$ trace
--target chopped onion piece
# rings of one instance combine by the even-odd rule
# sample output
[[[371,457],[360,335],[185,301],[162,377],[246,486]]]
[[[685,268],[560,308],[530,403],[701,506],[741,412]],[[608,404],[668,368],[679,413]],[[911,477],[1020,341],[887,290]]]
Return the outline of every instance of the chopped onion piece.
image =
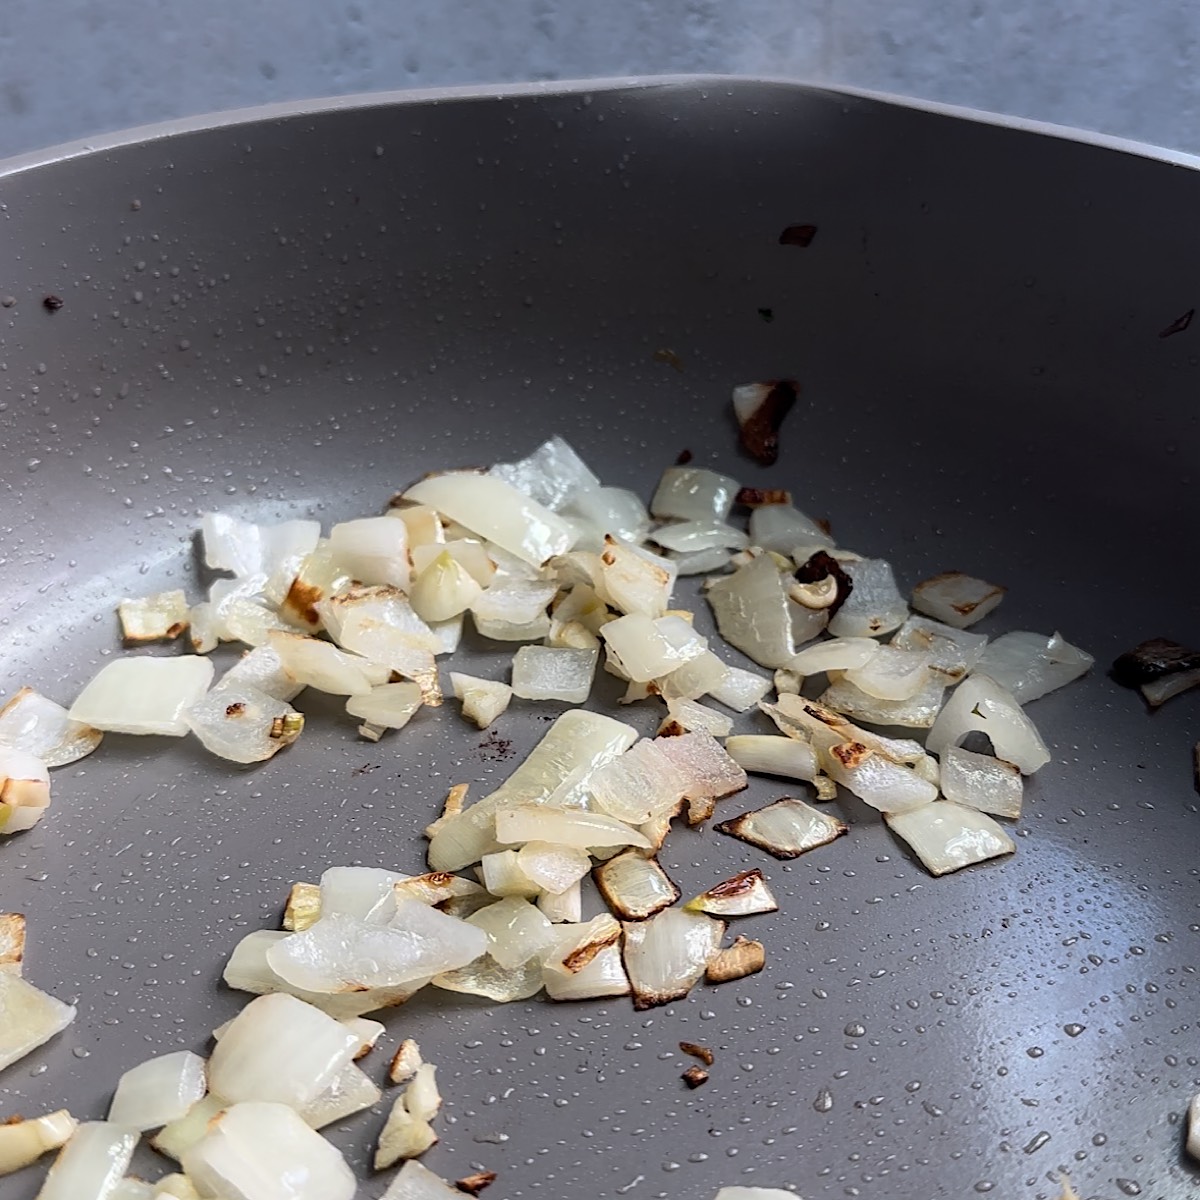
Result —
[[[292,700],[305,686],[298,682],[284,669],[282,661],[277,652],[268,645],[256,647],[246,652],[214,685],[214,690],[230,687],[247,685],[277,700],[286,702]]]
[[[1141,685],[1139,690],[1151,708],[1157,708],[1167,700],[1200,684],[1200,669],[1196,669],[1163,676]]]
[[[187,1176],[177,1173],[162,1177],[154,1186],[153,1193],[157,1200],[203,1200]]]
[[[765,951],[762,943],[739,935],[729,947],[719,948],[709,960],[705,973],[706,982],[717,984],[738,980],[761,971],[765,965]]]
[[[675,903],[681,894],[678,888],[669,878],[656,859],[628,849],[596,867],[593,876],[603,899],[617,917],[624,921],[644,920]]]
[[[674,735],[690,732],[700,732],[715,737],[726,737],[732,730],[733,724],[732,719],[694,700],[675,699],[668,702],[668,714],[658,732]]]
[[[392,505],[385,515],[394,519],[402,520],[406,526],[410,556],[416,565],[417,551],[431,546],[440,547],[446,543],[444,528],[437,512],[428,506],[408,503],[398,498],[393,498]]]
[[[771,668],[787,666],[795,655],[792,622],[792,609],[798,607],[789,603],[783,576],[774,560],[768,554],[757,557],[730,576],[718,579],[709,587],[706,594],[713,611],[719,631],[725,640],[762,666]],[[823,626],[824,614],[817,614],[816,619]]]
[[[1066,642],[1058,631],[1050,637],[1025,631],[1014,631],[995,638],[985,649],[974,670],[991,678],[1009,691],[1018,704],[1024,705],[1072,682],[1087,672],[1095,662],[1092,656]]]
[[[480,909],[466,920],[487,934],[487,952],[502,969],[513,970],[522,966],[532,958],[537,958],[557,940],[553,925],[535,906],[525,899],[509,897]]]
[[[929,654],[931,670],[949,684],[957,683],[972,670],[981,657],[988,642],[987,636],[972,633],[913,614],[891,638],[890,645],[901,649],[924,651]]]
[[[462,710],[464,717],[472,721],[481,729],[486,728],[506,710],[513,694],[512,688],[503,682],[487,680],[456,672],[450,672],[449,678],[455,697],[462,702]]]
[[[826,529],[803,513],[786,504],[771,504],[754,508],[750,515],[749,534],[751,544],[783,554],[791,555],[798,547],[833,547],[834,541]]]
[[[582,919],[582,895],[581,882],[577,881],[558,895],[544,891],[536,900],[539,910],[553,923],[579,923]]]
[[[50,769],[71,763],[88,755],[98,746],[103,736],[100,731],[70,718],[67,709],[27,687],[22,687],[0,710],[0,749],[20,750],[39,759]]]
[[[62,1147],[78,1127],[78,1123],[65,1108],[37,1118],[8,1120],[0,1125],[0,1178],[35,1163],[43,1154]]]
[[[691,801],[716,800],[747,787],[746,773],[714,738],[705,733],[688,733],[680,736],[660,739],[661,750],[683,777],[685,782],[684,797]],[[689,812],[689,820],[693,820],[694,812]]]
[[[436,1175],[414,1159],[409,1159],[404,1165],[380,1200],[461,1200],[462,1193],[452,1188]]]
[[[184,713],[188,727],[209,751],[226,760],[247,764],[266,760],[298,738],[304,727],[304,717],[290,705],[248,685],[222,683]]]
[[[714,699],[737,712],[744,712],[754,707],[772,688],[772,681],[754,672],[737,667],[727,666],[722,681],[709,689],[708,694]]]
[[[723,662],[707,648],[699,655],[676,667],[667,674],[654,681],[654,686],[667,702],[677,699],[697,699],[706,694],[724,680],[728,670]]]
[[[761,848],[779,859],[791,859],[817,847],[831,843],[849,830],[846,823],[795,798],[785,797],[763,808],[720,823],[715,828],[719,831]]]
[[[780,730],[789,736],[811,741],[818,750],[826,749],[843,742],[860,742],[879,754],[897,763],[914,764],[926,757],[926,750],[916,740],[891,738],[865,730],[849,721],[844,715],[798,695],[783,694],[779,696],[777,705],[761,703],[759,707],[773,719]]]
[[[452,901],[465,902],[478,900],[480,905],[492,902],[482,887],[473,881],[445,872],[431,872],[418,876],[399,880],[393,887],[393,893],[397,901],[412,899],[431,906],[446,908]],[[462,915],[457,912],[451,915]]]
[[[799,695],[804,684],[806,678],[794,669],[782,668],[774,671],[772,682],[777,694],[781,696],[785,694]]]
[[[193,652],[197,654],[207,654],[216,648],[220,641],[217,616],[213,604],[206,600],[189,608],[189,627],[188,636]]]
[[[952,746],[958,746],[972,731],[987,734],[997,757],[1018,767],[1023,774],[1031,774],[1049,762],[1051,757],[1036,728],[1009,693],[987,675],[973,674],[956,689],[941,711],[926,740],[929,753],[941,755]]]
[[[874,637],[897,629],[909,615],[908,605],[897,589],[892,569],[887,561],[880,559],[864,559],[859,561],[843,563],[843,569],[852,579],[853,589],[829,624],[829,632],[838,638],[855,637]]]
[[[199,656],[185,655],[172,658],[122,658],[107,663],[85,687],[68,712],[71,719],[100,730],[137,734],[186,735],[187,725],[184,714],[204,695],[215,671],[210,660]]]
[[[228,1102],[216,1095],[210,1093],[194,1104],[182,1118],[169,1124],[149,1139],[150,1145],[160,1153],[179,1162],[186,1151],[205,1136],[212,1120],[228,1106]]]
[[[329,867],[321,876],[319,913],[324,917],[336,915],[350,917],[376,924],[386,924],[394,917],[398,897],[396,887],[406,881],[406,877],[387,869],[356,866]]]
[[[675,583],[676,568],[674,563],[649,551],[606,535],[600,561],[600,577],[598,589],[605,600],[622,613],[657,618],[666,612]]]
[[[499,1003],[508,1003],[529,998],[541,991],[543,986],[543,973],[540,959],[534,956],[516,968],[501,967],[489,954],[484,954],[466,966],[435,976],[431,982],[434,987],[463,994],[479,995]]]
[[[350,695],[346,707],[348,714],[375,725],[393,729],[403,728],[423,704],[421,688],[416,683],[399,682],[380,685],[366,694]]]
[[[567,847],[632,846],[650,848],[649,841],[634,828],[605,814],[574,810],[570,811],[539,805],[520,805],[502,809],[495,814],[496,839],[503,845],[522,844],[533,841],[547,841]]]
[[[288,994],[257,996],[234,1019],[215,1048],[209,1061],[209,1080],[212,1090],[235,1104],[242,1101],[267,1101],[301,1108],[322,1093],[352,1059],[359,1045],[357,1036],[328,1014]],[[296,934],[287,936],[298,939],[306,934]]]
[[[215,1120],[204,1137],[184,1153],[181,1161],[185,1173],[203,1195],[225,1197],[229,1200],[352,1200],[357,1187],[354,1175],[337,1149],[307,1125],[293,1109],[278,1103],[251,1102],[234,1104]]]
[[[590,693],[599,650],[557,648],[541,646],[522,646],[514,656],[512,672],[512,690],[515,695],[528,700],[556,700],[574,703],[583,703]]]
[[[139,1138],[137,1133],[103,1122],[86,1122],[76,1127],[57,1156],[38,1194],[38,1200],[106,1200],[113,1196],[129,1165]]]
[[[297,882],[292,887],[289,893],[282,922],[282,929],[289,931],[295,931],[307,928],[319,918],[321,906],[321,891],[319,885],[303,882]]]
[[[310,1128],[317,1130],[371,1107],[382,1099],[382,1092],[362,1071],[351,1063],[346,1065],[330,1085],[311,1102],[300,1110],[301,1117]]]
[[[361,1017],[352,1017],[342,1021],[342,1024],[359,1038],[359,1047],[354,1056],[354,1061],[358,1061],[370,1052],[386,1028],[382,1023]]]
[[[821,764],[828,775],[868,804],[885,813],[905,812],[931,803],[937,796],[937,787],[920,776],[909,767],[895,762],[860,742],[844,742],[820,753]]]
[[[570,548],[571,532],[567,523],[549,509],[526,496],[502,479],[471,473],[449,473],[424,479],[404,494],[405,499],[428,505],[525,562],[537,566]]]
[[[533,841],[525,844],[517,854],[517,863],[522,873],[544,893],[560,895],[572,887],[589,872],[592,863],[586,851],[576,847],[564,846],[548,842]]]
[[[745,533],[726,524],[709,520],[691,520],[659,526],[651,536],[652,540],[664,549],[683,554],[722,549],[743,549],[750,543]]]
[[[51,794],[49,774],[46,764],[32,754],[19,750],[0,747],[0,833],[12,834],[30,829],[39,821],[50,804]]]
[[[489,587],[496,573],[495,565],[489,556],[483,542],[473,538],[457,538],[445,543],[421,545],[413,548],[411,555],[414,569],[419,577],[433,563],[443,555],[447,555],[465,570],[470,577],[482,588]]]
[[[610,915],[604,914],[582,925],[559,925],[560,941],[544,958],[543,978],[547,993],[554,1000],[576,1000],[630,994],[630,985],[621,957],[621,927]]]
[[[682,553],[671,551],[667,551],[667,557],[674,567],[678,577],[698,575],[707,575],[724,569],[732,561],[728,551],[721,549]]]
[[[688,778],[664,751],[665,743],[642,739],[626,753],[599,768],[591,778],[590,791],[598,806],[612,816],[631,824],[642,824],[654,814],[675,810],[688,787]]]
[[[955,747],[949,747],[942,756],[939,782],[942,792],[947,799],[985,812],[1011,818],[1020,817],[1023,798],[1023,784],[1018,768],[994,757],[978,754]]]
[[[930,673],[922,687],[912,697],[901,700],[883,700],[869,694],[849,681],[849,672],[846,677],[833,682],[819,698],[821,705],[868,724],[921,729],[928,729],[933,725],[941,708],[945,691],[944,676]]]
[[[868,637],[846,637],[824,641],[808,647],[796,654],[789,668],[803,676],[832,671],[846,671],[867,666],[881,649],[879,643]]]
[[[540,894],[540,888],[521,869],[518,852],[513,850],[504,850],[482,856],[480,870],[485,889],[493,896],[535,898]]]
[[[764,878],[760,869],[755,868],[736,875],[716,885],[695,897],[684,906],[689,912],[701,912],[720,917],[736,917],[777,911],[779,906]]]
[[[734,1186],[720,1188],[713,1200],[796,1200],[796,1192],[786,1189]]]
[[[153,1200],[156,1194],[155,1189],[151,1184],[131,1176],[127,1176],[118,1181],[110,1195],[111,1200]]]
[[[479,594],[470,608],[476,628],[481,635],[495,640],[512,641],[538,640],[549,632],[550,622],[545,610],[557,591],[557,584],[530,581],[497,574],[491,586]]]
[[[719,948],[725,929],[724,923],[705,915],[678,908],[668,908],[644,921],[624,924],[624,963],[633,991],[635,1009],[645,1009],[681,999],[703,975],[709,959]]]
[[[739,489],[738,483],[730,477],[700,468],[678,466],[665,469],[649,508],[656,518],[670,518],[692,521],[710,521],[724,522],[727,518]]]
[[[922,582],[913,589],[913,608],[954,628],[963,629],[975,623],[994,610],[1000,603],[1005,593],[1006,588],[957,572],[945,572]]]
[[[668,674],[678,667],[704,654],[707,649],[707,641],[685,621],[675,616],[664,616],[657,619],[634,613],[619,618],[605,625],[600,633],[611,653],[615,655],[627,677],[636,682],[646,682]]]
[[[75,1019],[76,1009],[39,990],[12,971],[0,971],[0,1071],[27,1055],[67,1027]]]
[[[429,1149],[438,1139],[428,1122],[440,1107],[441,1100],[434,1081],[435,1067],[430,1064],[422,1064],[405,1090],[396,1100],[380,1135],[374,1159],[375,1170],[384,1169],[403,1159],[414,1158]]]
[[[748,773],[773,775],[791,779],[812,780],[818,771],[816,755],[810,744],[788,737],[776,735],[737,735],[726,739],[725,751]]]
[[[975,809],[944,800],[909,811],[885,813],[885,820],[894,833],[908,844],[931,873],[939,876],[979,862],[1016,851],[1015,844],[1002,827],[985,814]]]
[[[388,585],[407,591],[410,577],[406,523],[383,516],[363,518],[333,525],[328,540],[330,555],[337,568],[363,585]]]
[[[404,1083],[411,1079],[422,1065],[423,1061],[418,1043],[412,1039],[404,1039],[398,1048],[389,1067],[388,1079],[394,1084]]]
[[[188,604],[184,592],[176,589],[136,599],[124,599],[119,603],[117,611],[125,644],[131,645],[160,640],[171,640],[181,635],[188,627],[190,617]]]
[[[600,481],[570,445],[557,434],[543,443],[525,458],[512,463],[496,463],[488,472],[489,476],[501,480],[550,510],[557,512],[579,495],[599,488]]]
[[[113,1125],[138,1132],[161,1127],[184,1117],[192,1106],[206,1094],[206,1067],[204,1059],[190,1051],[180,1051],[146,1061],[124,1073],[119,1081],[109,1109],[108,1122]]]
[[[289,623],[314,633],[323,626],[319,605],[351,584],[353,579],[335,562],[328,539],[320,539],[313,551],[303,559],[280,604],[280,613]],[[193,633],[195,628],[195,620],[193,616]]]
[[[930,657],[921,651],[907,650],[888,645],[881,645],[866,664],[846,670],[845,680],[872,697],[888,701],[903,701],[912,698],[925,686],[930,676]]]
[[[267,951],[267,962],[288,984],[314,992],[341,993],[411,984],[468,963],[486,950],[486,937],[466,923],[415,901],[397,902],[395,914],[386,927],[346,916],[324,916],[308,930],[290,935]]]
[[[379,673],[368,660],[346,652],[325,641],[295,633],[273,632],[269,638],[269,645],[278,654],[285,670],[299,682],[323,692],[338,695],[355,695],[369,693],[373,685],[384,682]]]
[[[594,487],[575,492],[562,507],[561,515],[583,521],[599,532],[597,551],[602,546],[603,536],[607,534],[626,542],[637,544],[645,540],[650,526],[649,514],[639,496],[627,489],[616,487]]]
[[[445,621],[462,614],[475,602],[483,590],[477,580],[447,551],[443,551],[419,573],[412,586],[410,598],[414,611],[427,622]]]
[[[23,914],[0,914],[0,972],[5,971],[21,975],[25,941],[26,920]]]

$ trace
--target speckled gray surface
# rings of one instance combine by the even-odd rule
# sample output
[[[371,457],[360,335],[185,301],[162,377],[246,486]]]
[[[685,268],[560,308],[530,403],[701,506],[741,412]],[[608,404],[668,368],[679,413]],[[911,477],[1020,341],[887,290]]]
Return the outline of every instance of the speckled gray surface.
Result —
[[[1010,595],[985,630],[1060,628],[1103,661],[1151,633],[1195,638],[1196,328],[1164,339],[1158,333],[1197,302],[1196,172],[1133,155],[799,87],[703,81],[639,89],[374,105],[199,131],[0,176],[0,383],[1,688],[29,683],[65,700],[115,646],[113,599],[173,582],[195,589],[191,532],[204,508],[331,519],[374,509],[422,469],[516,455],[555,429],[577,444],[608,480],[647,492],[679,449],[752,482],[787,484],[855,549],[891,557],[905,583],[953,566],[1010,584]],[[861,805],[843,803],[852,835],[788,866],[713,833],[676,832],[663,859],[686,892],[752,864],[767,869],[782,912],[747,924],[769,947],[764,974],[643,1015],[623,1003],[502,1008],[437,995],[388,1015],[388,1039],[415,1035],[440,1067],[448,1105],[430,1165],[452,1179],[476,1164],[498,1171],[497,1197],[695,1199],[726,1183],[793,1184],[804,1198],[1057,1197],[1053,1173],[1069,1168],[1083,1197],[1186,1197],[1200,1180],[1181,1155],[1181,1114],[1200,1081],[1198,815],[1189,771],[1197,702],[1186,696],[1153,718],[1099,673],[1030,707],[1056,757],[1031,785],[1016,858],[935,882]],[[154,1052],[195,1046],[241,1002],[212,982],[239,936],[276,920],[288,883],[337,862],[419,865],[419,831],[453,781],[485,789],[509,770],[559,706],[516,706],[502,725],[515,757],[500,762],[448,707],[376,746],[358,742],[334,705],[313,704],[302,742],[258,770],[228,770],[191,745],[111,737],[96,756],[56,774],[56,807],[38,829],[0,846],[0,907],[29,913],[28,977],[81,1005],[70,1031],[0,1078],[0,1113],[68,1103],[83,1116],[101,1114],[116,1074]],[[731,384],[787,373],[804,386],[777,470],[739,459],[725,408]],[[712,1083],[693,1094],[679,1084],[681,1037],[717,1051]],[[349,1120],[336,1137],[360,1165],[383,1111]],[[796,221],[820,227],[808,251],[777,245],[778,230]],[[33,1197],[38,1171],[0,1181],[2,1200]],[[758,780],[726,812],[773,798],[782,789]],[[469,659],[499,671],[505,652],[475,644]],[[660,347],[680,355],[682,373],[653,359]]]
[[[1195,151],[1200,149],[1200,86],[1195,69],[1200,16],[1181,0],[1061,0],[1051,6],[1034,0],[837,0],[460,0],[349,0],[264,0],[260,3],[117,0],[6,0],[0,12],[0,153],[11,153],[135,124],[250,104],[394,88],[673,72],[730,73],[792,77],[906,94],[1088,128]]]

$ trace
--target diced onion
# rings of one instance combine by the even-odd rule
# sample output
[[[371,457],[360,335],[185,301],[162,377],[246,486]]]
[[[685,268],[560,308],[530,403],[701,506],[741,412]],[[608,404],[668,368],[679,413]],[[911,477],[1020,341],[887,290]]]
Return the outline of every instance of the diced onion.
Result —
[[[655,619],[634,612],[604,625],[601,634],[611,652],[616,655],[627,677],[636,682],[645,682],[668,674],[678,667],[702,655],[707,649],[707,641],[693,630],[689,624],[678,617],[666,616]]]
[[[39,990],[14,972],[0,970],[0,1014],[4,1014],[0,1026],[0,1070],[23,1058],[67,1027],[75,1019],[76,1009]]]
[[[177,589],[135,599],[123,599],[119,604],[117,610],[124,641],[128,645],[160,640],[172,640],[187,630],[189,622],[189,608],[184,592]]]
[[[874,637],[897,629],[909,615],[907,603],[898,591],[890,564],[883,559],[864,559],[859,561],[843,563],[843,568],[853,581],[853,588],[845,602],[828,624],[830,633],[839,638],[856,637]]]
[[[717,830],[761,848],[779,859],[792,859],[812,849],[830,843],[848,831],[846,823],[795,798],[785,797],[765,807],[717,824]]]
[[[329,1086],[312,1101],[300,1110],[301,1117],[311,1129],[320,1129],[371,1107],[381,1099],[383,1093],[362,1071],[351,1063],[346,1065]]]
[[[633,991],[635,1009],[644,1009],[681,999],[704,974],[709,959],[718,949],[725,930],[724,923],[705,915],[678,908],[667,908],[642,922],[626,923],[624,927],[624,962]]]
[[[555,700],[573,703],[584,703],[590,692],[598,655],[598,650],[557,648],[541,646],[522,646],[514,656],[512,672],[512,690],[515,695],[528,700]]]
[[[451,1187],[413,1158],[407,1161],[380,1200],[461,1200],[461,1192]]]
[[[644,920],[675,903],[680,895],[679,889],[669,878],[656,859],[628,849],[595,868],[594,879],[605,902],[617,917],[624,921]]]
[[[1023,783],[1018,768],[1004,761],[951,746],[943,753],[940,772],[940,788],[947,799],[989,813],[1011,818],[1020,817],[1023,798]]]
[[[369,517],[336,524],[331,528],[328,542],[330,555],[339,570],[364,585],[388,585],[404,590],[408,589],[410,576],[407,539],[407,527],[404,522],[384,517]]]
[[[630,826],[604,814],[581,811],[564,811],[536,805],[524,805],[503,809],[496,814],[496,838],[502,845],[523,844],[532,841],[545,841],[570,847],[625,846],[650,847],[647,839]]]
[[[112,1195],[129,1166],[138,1138],[137,1133],[103,1122],[88,1122],[77,1126],[59,1153],[38,1194],[38,1200],[88,1200],[94,1197],[104,1200]]]
[[[24,686],[0,710],[0,748],[19,750],[38,758],[50,769],[71,763],[88,755],[98,746],[103,736],[100,731],[70,718],[67,709]]]
[[[466,568],[447,551],[443,551],[419,573],[411,588],[410,599],[414,611],[427,622],[445,621],[462,614],[476,601],[483,589]]]
[[[736,917],[777,911],[779,906],[764,878],[760,869],[755,868],[738,874],[708,889],[691,900],[684,907],[690,912],[701,912],[720,917]]]
[[[369,693],[373,685],[385,682],[369,661],[341,650],[327,642],[300,634],[276,632],[270,635],[269,645],[278,654],[284,669],[299,682],[323,692],[336,695],[355,695]]]
[[[825,529],[803,513],[786,504],[757,506],[750,514],[749,533],[751,544],[789,556],[800,546],[834,546],[834,541]]]
[[[677,466],[665,470],[649,507],[654,517],[684,520],[724,522],[728,517],[739,488],[738,483],[730,477],[700,468]]]
[[[683,554],[695,553],[720,549],[743,549],[750,543],[745,533],[721,522],[706,520],[694,520],[660,525],[651,535],[651,539],[664,549]]]
[[[1015,843],[995,821],[978,810],[944,800],[909,811],[887,813],[885,819],[893,832],[909,845],[932,874],[939,875],[958,870],[966,866],[1016,851]]]
[[[980,673],[988,676],[1009,691],[1018,704],[1024,705],[1072,682],[1087,672],[1095,662],[1092,656],[1066,642],[1058,631],[1049,637],[1037,633],[1015,631],[1000,636],[989,643],[974,669]]]
[[[959,746],[969,733],[978,732],[986,734],[997,757],[1018,767],[1023,774],[1031,774],[1049,762],[1051,757],[1036,728],[1010,694],[986,675],[973,674],[953,692],[930,731],[925,744],[930,753],[941,755],[951,746]]]
[[[304,717],[290,705],[250,686],[223,682],[185,712],[184,717],[188,727],[208,750],[222,758],[244,764],[266,760],[298,738],[304,726]]]
[[[913,607],[922,613],[955,628],[963,629],[973,624],[994,610],[1003,598],[1006,588],[957,572],[947,572],[925,580],[913,589]]]
[[[137,734],[184,736],[188,730],[185,714],[207,690],[214,674],[213,662],[199,656],[185,655],[172,658],[122,658],[107,663],[85,687],[69,711],[71,719],[100,730]]]
[[[804,676],[831,671],[845,671],[867,666],[880,650],[879,643],[868,637],[848,637],[833,639],[817,643],[799,651],[791,661],[790,669]]]
[[[818,769],[816,755],[810,744],[792,738],[775,735],[737,735],[726,739],[725,750],[746,772],[771,775],[794,779],[812,780]]]
[[[620,487],[595,487],[575,492],[561,509],[562,515],[582,520],[598,531],[599,537],[595,550],[602,548],[604,534],[624,541],[636,544],[645,540],[650,524],[649,515],[643,502],[635,493]]]
[[[120,1078],[109,1110],[108,1121],[112,1125],[138,1132],[160,1127],[182,1118],[206,1092],[206,1068],[204,1059],[189,1051],[180,1051],[146,1061],[126,1072]]]
[[[761,555],[737,570],[733,575],[719,579],[709,587],[706,594],[722,637],[760,665],[771,668],[787,666],[795,655],[792,624],[792,605],[787,596],[782,575],[775,561],[768,555]],[[818,616],[819,623],[824,624],[824,616]]]
[[[532,841],[526,843],[517,854],[517,864],[524,876],[537,886],[540,892],[555,895],[564,893],[586,875],[591,868],[590,857],[586,851],[577,847],[564,846],[542,841]]]
[[[24,831],[36,825],[50,804],[51,794],[49,773],[45,763],[33,755],[21,750],[0,747],[0,833],[11,834]]]
[[[739,935],[731,946],[717,949],[706,964],[705,980],[713,985],[737,980],[761,971],[765,965],[765,951],[762,943]]]
[[[931,669],[949,684],[959,682],[978,662],[988,642],[987,636],[972,633],[920,616],[914,615],[909,617],[892,638],[890,644],[897,648],[922,651],[929,654]]]
[[[676,577],[676,564],[639,547],[606,535],[600,562],[600,579],[598,583],[607,602],[624,614],[638,614],[653,618],[662,616],[669,604]]]
[[[820,761],[825,773],[873,807],[885,813],[905,812],[931,803],[937,797],[937,787],[920,776],[908,766],[895,762],[860,742],[844,742],[821,752]]]
[[[67,1110],[59,1110],[36,1118],[10,1120],[0,1125],[0,1177],[6,1176],[34,1163],[44,1154],[61,1148],[79,1125]]]
[[[423,704],[421,689],[416,683],[399,682],[380,685],[366,694],[350,695],[346,706],[348,714],[371,723],[393,729],[403,728]]]
[[[729,717],[693,700],[675,699],[668,702],[668,714],[660,731],[675,734],[682,732],[700,732],[715,737],[725,737],[732,731],[733,723]]]
[[[489,476],[503,481],[552,511],[559,511],[579,496],[599,487],[599,480],[569,443],[559,436],[553,436],[524,458],[513,463],[497,463],[489,470]]]
[[[928,672],[925,682],[913,696],[900,700],[881,699],[869,694],[853,684],[847,672],[846,677],[833,682],[819,698],[821,704],[867,724],[927,729],[933,725],[941,708],[945,691],[944,676]]]
[[[215,1094],[209,1093],[190,1108],[186,1115],[163,1128],[148,1141],[160,1153],[178,1162],[189,1148],[197,1143],[206,1135],[211,1121],[228,1106],[228,1102]]]

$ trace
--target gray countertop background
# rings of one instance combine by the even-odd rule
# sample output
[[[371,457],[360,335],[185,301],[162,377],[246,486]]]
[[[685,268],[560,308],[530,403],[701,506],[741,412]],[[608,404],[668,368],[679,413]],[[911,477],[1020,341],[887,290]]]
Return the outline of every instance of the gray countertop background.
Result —
[[[1186,150],[1200,151],[1200,72],[1195,71],[1200,9],[1181,0],[1006,0],[586,0],[208,0],[187,4],[174,0],[5,0],[0,7],[0,156],[135,124],[263,102],[394,88],[668,72],[759,74],[855,85],[1094,129]]]

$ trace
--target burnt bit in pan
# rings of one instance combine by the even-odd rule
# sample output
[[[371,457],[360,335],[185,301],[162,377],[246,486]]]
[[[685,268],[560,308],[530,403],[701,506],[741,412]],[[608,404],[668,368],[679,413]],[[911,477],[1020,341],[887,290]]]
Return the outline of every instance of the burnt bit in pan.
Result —
[[[1111,675],[1116,682],[1126,687],[1135,688],[1173,674],[1200,669],[1200,651],[1192,650],[1174,641],[1163,638],[1154,638],[1143,642],[1129,651],[1119,656],[1112,664]]]
[[[801,248],[809,248],[817,232],[817,226],[810,224],[796,224],[785,227],[780,234],[778,240],[779,244]]]
[[[834,598],[827,606],[830,618],[834,616],[842,606],[853,590],[853,581],[843,568],[841,564],[826,551],[820,549],[795,571],[796,582],[803,585],[819,583],[831,578],[836,582],[836,592]]]
[[[779,453],[779,432],[781,425],[795,403],[798,393],[798,384],[793,380],[777,380],[738,387],[734,393],[734,407],[739,426],[739,437],[742,448],[761,465],[771,466],[777,461]]]
[[[1192,320],[1196,310],[1193,308],[1188,310],[1160,331],[1158,335],[1159,338],[1165,338],[1184,331],[1188,328]]]

